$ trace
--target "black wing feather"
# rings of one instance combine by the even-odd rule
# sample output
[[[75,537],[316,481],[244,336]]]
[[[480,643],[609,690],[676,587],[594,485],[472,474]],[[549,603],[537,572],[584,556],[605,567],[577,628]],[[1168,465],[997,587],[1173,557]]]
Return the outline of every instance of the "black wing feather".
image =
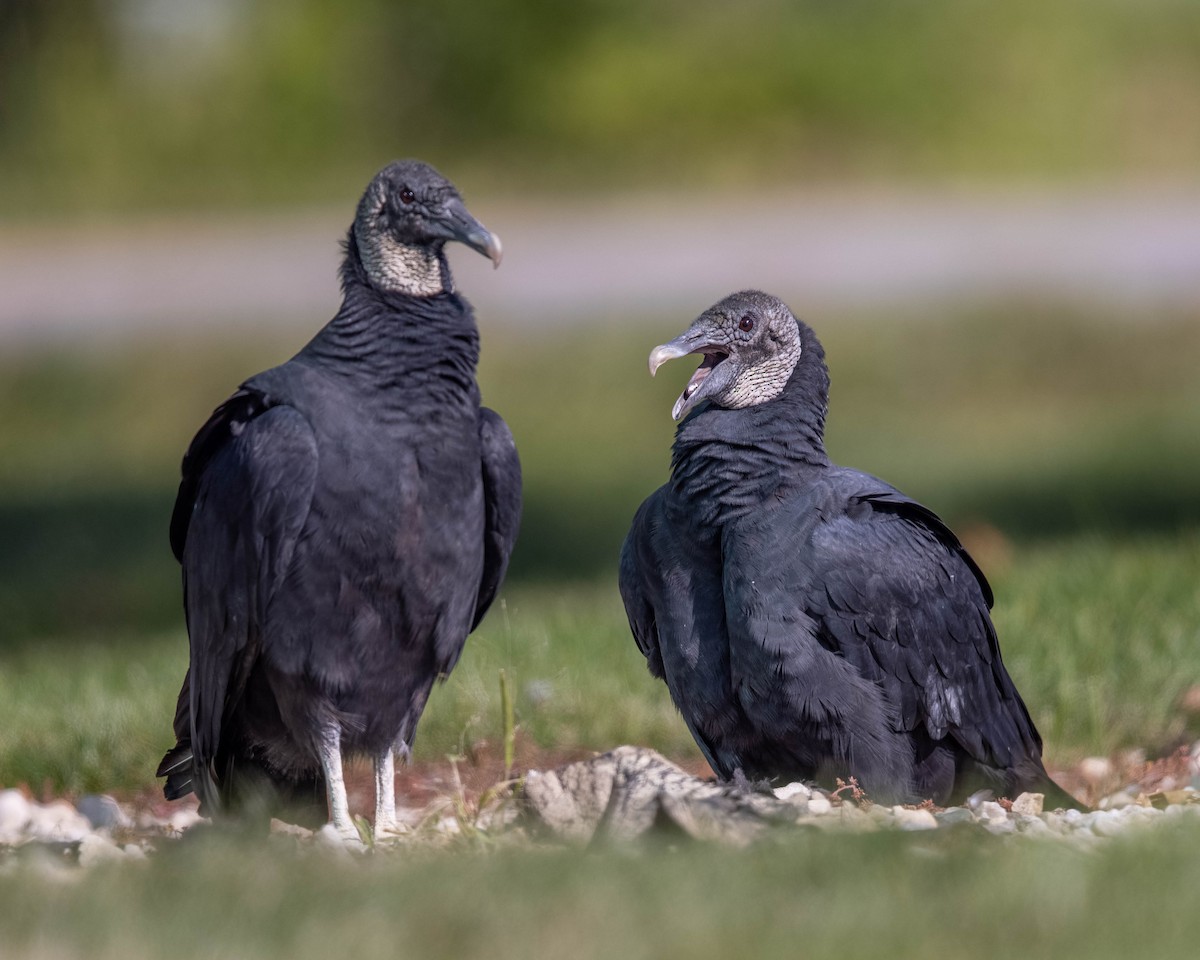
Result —
[[[902,728],[908,732],[923,727],[933,741],[952,736],[972,758],[986,765],[1006,768],[1027,754],[1040,754],[1041,740],[1001,660],[997,637],[988,612],[993,595],[981,571],[951,532],[933,512],[894,491],[853,496],[844,515],[829,517],[812,532],[814,574],[827,588],[814,596],[810,611],[819,624],[822,643],[852,663],[863,675],[880,684],[900,707]]]
[[[520,461],[512,434],[504,420],[491,409],[484,407],[481,411],[480,427],[484,496],[485,520],[484,566],[471,629],[478,626],[492,603],[504,579],[519,529],[522,509],[522,478]]]
[[[213,457],[232,437],[237,436],[247,423],[259,416],[272,405],[269,397],[260,391],[243,387],[217,408],[193,438],[183,459],[181,469],[181,480],[170,523],[170,544],[175,558],[182,563],[187,533],[196,499],[197,489],[206,466]]]
[[[220,748],[222,727],[232,704],[237,702],[258,653],[267,602],[284,575],[309,510],[317,467],[317,443],[307,420],[293,408],[241,402],[219,407],[192,446],[201,455],[184,462],[195,471],[185,475],[175,516],[187,515],[182,551],[186,610],[191,650],[188,677],[191,751],[202,801],[214,800],[209,769]],[[191,494],[190,506],[181,497],[185,490]]]
[[[646,577],[659,566],[653,555],[650,532],[651,517],[661,511],[663,494],[662,488],[646,499],[637,511],[621,551],[619,567],[619,590],[636,645],[646,659],[650,674],[663,679],[664,673],[654,608],[651,602]]]

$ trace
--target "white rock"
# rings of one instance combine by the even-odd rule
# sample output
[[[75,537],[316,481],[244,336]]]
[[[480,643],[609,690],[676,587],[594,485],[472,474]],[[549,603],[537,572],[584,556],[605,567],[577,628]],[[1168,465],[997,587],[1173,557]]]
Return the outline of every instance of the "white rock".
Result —
[[[166,821],[166,825],[173,831],[177,833],[183,833],[203,820],[196,808],[185,807],[172,812]]]
[[[935,815],[935,819],[942,825],[949,825],[961,823],[972,823],[976,820],[975,815],[968,807],[958,806],[960,807],[950,807],[940,813]]]
[[[912,809],[901,806],[893,806],[892,811],[896,824],[901,830],[914,831],[937,829],[938,821],[929,809]]]
[[[1129,824],[1129,818],[1123,816],[1120,811],[1112,811],[1099,816],[1091,826],[1093,832],[1098,836],[1107,837],[1115,836],[1124,830]]]
[[[75,804],[76,810],[88,819],[93,829],[111,830],[130,827],[132,821],[112,796],[96,794],[82,796]]]
[[[1001,835],[1014,833],[1016,830],[1016,823],[1011,820],[986,819],[982,822],[982,826],[990,833]]]
[[[126,859],[127,855],[124,850],[105,836],[99,833],[91,833],[81,838],[79,852],[79,862],[82,867],[88,867],[101,862]]]
[[[1037,836],[1049,834],[1052,832],[1052,828],[1038,816],[1025,814],[1017,815],[1016,822],[1017,830],[1024,835]]]
[[[1008,811],[996,801],[984,801],[980,806],[980,815],[988,821],[1006,821],[1008,818]]]
[[[7,789],[0,792],[0,843],[14,843],[20,840],[30,820],[32,805],[18,789]]]
[[[1067,839],[1073,844],[1084,849],[1089,849],[1098,845],[1104,841],[1088,828],[1079,828],[1067,835]]]
[[[878,829],[878,824],[869,814],[853,804],[843,804],[838,808],[837,815],[842,827],[851,830],[864,831]]]
[[[823,815],[829,813],[833,806],[827,797],[819,794],[815,794],[808,799],[808,813],[811,815]]]
[[[269,832],[274,835],[285,835],[294,837],[298,839],[310,839],[313,835],[313,831],[302,826],[285,822],[276,818],[271,818],[269,825]]]
[[[1135,803],[1135,798],[1128,790],[1115,793],[1105,797],[1100,800],[1098,806],[1102,810],[1109,810],[1127,806]]]
[[[812,797],[812,790],[800,782],[793,782],[774,789],[774,795],[779,799],[785,801],[791,800],[796,798],[807,799]]]
[[[1112,776],[1113,768],[1111,761],[1104,757],[1089,757],[1081,761],[1078,768],[1080,776],[1088,783],[1094,786],[1103,782]]]
[[[1012,802],[1012,811],[1013,815],[1038,816],[1043,812],[1044,802],[1044,793],[1023,792]]]
[[[91,833],[91,823],[69,803],[62,801],[55,801],[47,805],[31,805],[30,819],[26,829],[27,834],[33,839],[65,842],[78,841]]]
[[[894,818],[890,807],[874,804],[867,807],[866,811],[869,818],[876,823],[885,826],[891,826]]]

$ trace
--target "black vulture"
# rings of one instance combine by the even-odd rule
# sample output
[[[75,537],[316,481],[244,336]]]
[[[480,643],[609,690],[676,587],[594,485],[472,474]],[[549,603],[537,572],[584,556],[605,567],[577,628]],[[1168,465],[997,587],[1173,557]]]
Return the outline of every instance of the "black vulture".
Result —
[[[480,340],[470,305],[455,290],[443,248],[448,241],[461,242],[500,264],[500,241],[469,214],[456,188],[424,162],[400,161],[385,167],[367,186],[345,242],[341,274],[343,302],[333,319],[288,362],[248,379],[202,426],[186,453],[169,535],[173,552],[182,565],[190,659],[173,726],[178,743],[159,764],[169,800],[195,791],[205,814],[232,814],[254,823],[286,806],[298,818],[329,819],[342,837],[355,839],[342,770],[343,753],[366,754],[375,764],[377,836],[395,832],[394,753],[406,757],[433,682],[449,673],[503,581],[521,514],[521,471],[512,435],[499,414],[481,406],[476,376]]]
[[[993,594],[983,574],[953,533],[933,512],[877,478],[831,463],[823,446],[829,382],[822,346],[782,301],[756,290],[733,294],[703,313],[684,334],[650,353],[651,374],[665,361],[697,353],[704,359],[673,407],[677,428],[670,479],[640,506],[621,553],[620,589],[634,637],[653,675],[663,680],[709,765],[721,778],[743,781],[809,779],[826,786],[854,777],[870,797],[884,802],[957,802],[980,788],[1011,798],[1022,791],[1042,791],[1054,805],[1075,803],[1048,777],[1041,760],[1042,741],[1002,661],[989,611]]]

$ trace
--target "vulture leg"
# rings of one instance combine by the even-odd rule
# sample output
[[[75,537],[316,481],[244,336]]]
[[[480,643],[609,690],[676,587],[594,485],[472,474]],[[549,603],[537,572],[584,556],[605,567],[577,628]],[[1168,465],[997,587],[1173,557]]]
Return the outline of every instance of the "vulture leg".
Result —
[[[396,816],[395,791],[395,768],[393,751],[389,747],[374,760],[376,804],[374,835],[377,840],[395,837],[399,832]]]
[[[344,778],[340,742],[340,728],[335,724],[330,724],[325,730],[318,744],[319,757],[327,787],[330,821],[336,832],[344,841],[356,843],[362,841],[350,816],[347,792]]]

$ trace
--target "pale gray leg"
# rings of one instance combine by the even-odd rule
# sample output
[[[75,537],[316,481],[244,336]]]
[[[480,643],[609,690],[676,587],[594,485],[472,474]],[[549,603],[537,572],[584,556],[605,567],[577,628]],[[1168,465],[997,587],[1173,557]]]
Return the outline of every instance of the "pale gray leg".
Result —
[[[361,841],[358,832],[350,816],[347,793],[345,784],[340,746],[340,731],[336,723],[326,727],[318,745],[320,760],[326,782],[331,824],[342,839],[349,841]]]
[[[396,817],[395,790],[395,765],[393,751],[389,748],[375,758],[374,764],[375,776],[376,806],[374,833],[377,840],[398,836],[400,832]]]

